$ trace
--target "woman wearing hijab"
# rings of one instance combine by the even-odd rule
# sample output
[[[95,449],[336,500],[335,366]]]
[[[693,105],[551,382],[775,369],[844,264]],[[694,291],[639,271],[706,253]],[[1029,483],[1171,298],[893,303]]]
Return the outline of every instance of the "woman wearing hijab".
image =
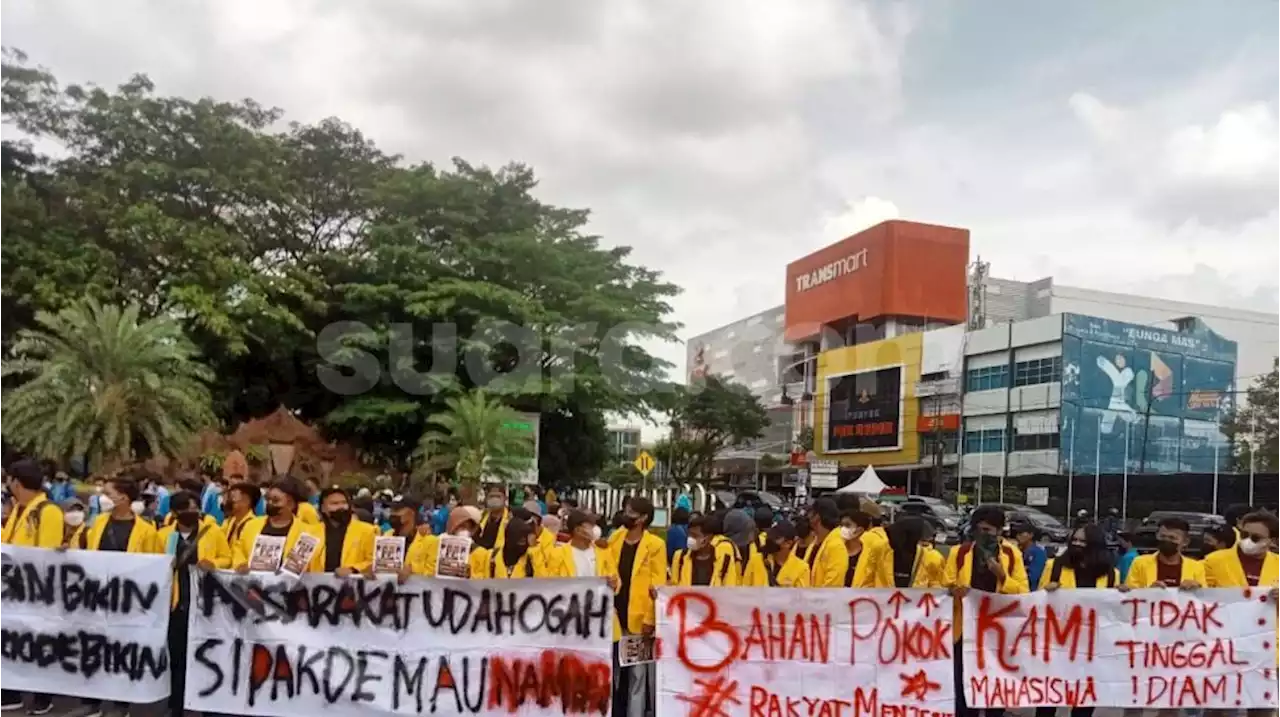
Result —
[[[504,533],[502,547],[489,551],[488,562],[482,563],[485,573],[482,577],[491,579],[513,579],[547,577],[544,561],[540,560],[534,550],[537,543],[533,524],[529,521],[513,516],[507,524]],[[477,577],[473,569],[473,577]]]
[[[942,584],[941,565],[930,558],[933,549],[923,544],[928,534],[928,525],[924,519],[915,515],[902,515],[886,530],[887,540],[865,548],[865,555],[860,563],[853,586],[860,588],[929,588],[938,587]]]
[[[478,531],[482,515],[481,511],[473,506],[457,506],[452,509],[444,526],[446,535],[473,540]],[[437,576],[441,536],[432,535],[423,537],[427,542],[425,548],[425,560],[410,569],[416,573],[431,577]],[[468,578],[483,579],[490,552],[472,542],[468,563]]]

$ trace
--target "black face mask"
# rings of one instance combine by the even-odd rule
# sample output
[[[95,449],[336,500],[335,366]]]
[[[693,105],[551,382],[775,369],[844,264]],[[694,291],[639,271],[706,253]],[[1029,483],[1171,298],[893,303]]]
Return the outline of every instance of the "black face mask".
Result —
[[[265,514],[269,517],[279,517],[283,512],[283,507],[277,504],[268,503],[265,507]]]
[[[185,528],[193,528],[199,523],[200,515],[198,511],[183,511],[176,514],[176,521],[179,526]]]
[[[1087,552],[1086,546],[1072,545],[1068,545],[1064,555],[1065,560],[1073,566],[1079,566],[1084,564]]]
[[[351,518],[351,511],[347,508],[330,511],[326,516],[329,521],[336,525],[346,524]]]
[[[1160,554],[1169,557],[1179,553],[1179,546],[1175,541],[1169,540],[1159,540],[1157,544],[1157,549]]]

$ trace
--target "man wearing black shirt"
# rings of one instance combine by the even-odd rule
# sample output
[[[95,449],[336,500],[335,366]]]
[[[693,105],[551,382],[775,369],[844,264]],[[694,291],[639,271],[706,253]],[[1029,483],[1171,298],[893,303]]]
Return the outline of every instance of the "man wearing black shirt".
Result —
[[[647,532],[654,513],[653,502],[641,497],[631,498],[622,515],[624,534],[621,539],[611,541],[618,565],[619,583],[615,599],[615,608],[624,633],[652,636],[656,623],[655,606],[656,588],[666,583],[666,548],[662,540]],[[652,663],[622,668],[617,666],[617,643],[615,643],[615,677],[612,714],[616,717],[639,717],[649,712]]]

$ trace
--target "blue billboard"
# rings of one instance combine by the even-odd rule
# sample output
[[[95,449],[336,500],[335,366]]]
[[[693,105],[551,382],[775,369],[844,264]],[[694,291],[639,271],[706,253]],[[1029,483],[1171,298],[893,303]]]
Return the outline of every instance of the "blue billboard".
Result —
[[[1197,319],[1183,332],[1065,313],[1062,342],[1063,365],[1061,415],[1062,471],[1078,473],[1142,473],[1213,472],[1216,461],[1225,466],[1230,447],[1219,426],[1222,417],[1232,409],[1237,345],[1210,330]]]

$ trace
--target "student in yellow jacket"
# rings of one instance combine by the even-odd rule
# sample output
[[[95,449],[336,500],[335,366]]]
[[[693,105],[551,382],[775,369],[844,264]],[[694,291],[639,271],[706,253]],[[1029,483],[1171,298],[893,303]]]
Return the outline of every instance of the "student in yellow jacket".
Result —
[[[267,488],[265,499],[265,516],[257,518],[247,523],[240,532],[240,536],[232,547],[234,570],[243,573],[248,572],[254,544],[259,535],[284,537],[283,556],[287,556],[303,533],[309,534],[321,541],[307,566],[306,572],[319,573],[325,570],[325,538],[323,529],[319,525],[305,523],[298,517],[297,506],[305,498],[301,482],[292,477],[285,477],[276,481]]]
[[[84,504],[78,498],[67,501],[63,507],[64,526],[62,548],[67,549],[85,549],[87,545],[87,532],[88,526],[85,525],[86,511]]]
[[[809,587],[810,567],[796,555],[795,549],[798,539],[794,524],[783,521],[773,525],[767,532],[764,546],[762,550],[766,556],[765,566],[768,587],[785,587],[804,588]]]
[[[405,539],[405,558],[399,577],[401,583],[411,575],[425,575],[427,567],[427,553],[438,551],[438,538],[431,534],[429,523],[419,520],[420,503],[412,499],[404,496],[395,496],[388,510],[388,520],[390,527],[383,533],[383,537],[400,537]],[[372,559],[369,567],[364,570],[365,577],[374,578]]]
[[[487,487],[484,512],[479,525],[479,532],[474,538],[477,544],[487,549],[498,549],[504,545],[506,527],[511,517],[511,513],[507,507],[507,496],[505,488],[498,483]]]
[[[235,546],[244,528],[257,517],[254,511],[262,497],[262,491],[257,485],[242,481],[231,484],[224,493],[222,500],[222,505],[224,518],[221,526],[231,546]]]
[[[811,565],[811,587],[845,587],[845,576],[848,571],[849,555],[845,540],[840,529],[840,515],[834,501],[826,498],[820,498],[814,501],[808,513],[808,519],[815,542],[807,562]]]
[[[1189,543],[1190,524],[1185,520],[1173,516],[1160,521],[1156,532],[1157,552],[1139,556],[1132,561],[1122,589],[1159,587],[1193,589],[1207,585],[1203,562],[1186,557],[1183,553]]]
[[[617,569],[610,550],[596,545],[600,531],[595,516],[575,508],[568,515],[564,526],[570,537],[569,542],[549,548],[547,561],[553,576],[563,578],[596,576],[605,578],[614,590],[618,584]],[[615,632],[621,632],[619,626]]]
[[[632,497],[623,513],[622,520],[626,533],[623,538],[610,545],[614,562],[618,566],[619,584],[615,594],[615,611],[622,625],[623,633],[652,636],[656,626],[656,589],[667,582],[667,561],[665,541],[647,531],[654,517],[654,505],[644,497]],[[653,670],[651,664],[620,668],[614,671],[614,684],[613,715],[628,715],[628,708],[645,702]]]
[[[1115,588],[1120,584],[1119,572],[1116,568],[1112,554],[1107,546],[1106,535],[1097,523],[1088,523],[1073,530],[1066,548],[1061,554],[1048,561],[1042,574],[1039,587],[1050,592],[1060,589]]]
[[[188,491],[178,491],[170,497],[170,513],[175,519],[157,532],[157,539],[164,553],[174,557],[179,562],[187,561],[203,570],[230,569],[232,561],[231,550],[224,532],[215,522],[202,520],[197,497]],[[183,565],[175,565],[175,575],[172,594],[172,604],[176,607],[179,603],[181,593],[185,592],[189,578]]]
[[[473,579],[515,579],[552,577],[545,572],[545,564],[539,555],[535,554],[536,538],[533,525],[529,521],[518,516],[514,516],[507,524],[502,547],[488,552],[488,561],[481,564],[482,575],[476,575],[473,569]]]
[[[473,506],[457,506],[450,510],[445,527],[445,535],[454,536],[473,540],[477,533],[482,515],[481,511]],[[427,536],[423,551],[422,575],[433,577],[437,575],[437,570],[441,536]],[[489,551],[473,543],[468,557],[467,578],[482,579],[486,573],[489,556]]]
[[[3,528],[2,543],[18,546],[48,548],[56,548],[63,544],[64,524],[63,510],[49,499],[43,487],[44,476],[38,464],[31,460],[25,459],[13,463],[7,472],[10,487],[15,503]]]
[[[1273,606],[1280,602],[1280,559],[1275,552],[1280,531],[1276,516],[1266,511],[1256,511],[1241,518],[1239,522],[1240,538],[1233,547],[1216,551],[1205,557],[1204,564],[1207,585],[1214,588],[1232,587],[1236,588],[1255,587],[1267,590],[1270,602]],[[1250,715],[1254,714],[1256,710],[1249,710]],[[1256,713],[1266,713],[1260,710]]]
[[[726,520],[730,511],[726,509],[717,509],[704,516],[703,527],[703,532],[716,556],[717,565],[727,559],[730,569],[729,574],[721,584],[725,586],[737,586],[740,582],[741,572],[740,552],[726,534]]]
[[[375,539],[378,530],[372,525],[354,517],[347,492],[339,486],[333,486],[321,492],[320,497],[324,542],[324,572],[333,574],[339,578],[365,572],[372,566]]]
[[[157,530],[152,522],[138,517],[133,511],[132,504],[140,498],[140,487],[133,479],[118,477],[106,481],[103,496],[112,506],[110,512],[99,516],[89,530],[86,540],[86,549],[93,550],[138,553],[162,553],[162,548],[157,537]]]
[[[943,574],[940,554],[936,561],[931,557],[938,552],[922,543],[929,531],[929,525],[920,516],[903,514],[887,529],[887,541],[864,548],[865,554],[859,563],[853,586],[860,588],[935,588],[942,586]]]
[[[752,517],[744,510],[736,509],[728,511],[724,519],[724,535],[733,551],[735,566],[738,572],[736,584],[743,587],[762,587],[768,585],[768,577],[762,554],[755,542],[756,525]]]
[[[670,566],[670,584],[687,587],[696,586],[719,587],[736,585],[735,563],[730,552],[717,550],[707,529],[708,518],[704,516],[690,518],[688,525],[688,548],[678,550],[673,554]]]

